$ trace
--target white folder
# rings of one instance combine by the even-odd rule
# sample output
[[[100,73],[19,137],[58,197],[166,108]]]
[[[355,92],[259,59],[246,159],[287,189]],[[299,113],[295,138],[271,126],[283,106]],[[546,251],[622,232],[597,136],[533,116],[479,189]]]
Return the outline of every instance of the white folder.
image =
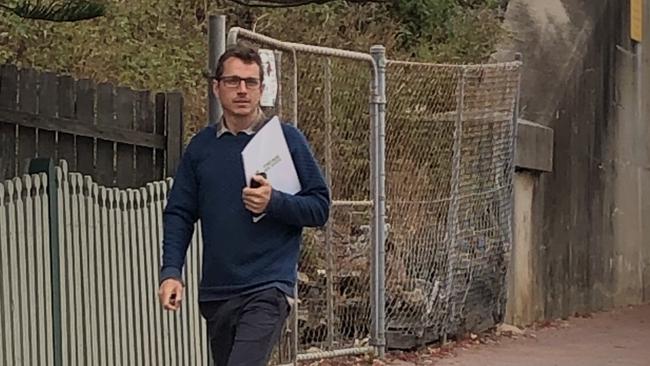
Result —
[[[243,150],[242,155],[246,184],[249,185],[252,177],[261,172],[266,173],[267,179],[274,189],[289,194],[296,194],[301,190],[301,186],[294,163],[292,158],[278,117],[274,116],[271,120],[266,123],[253,137]],[[263,214],[253,218],[253,222],[257,222],[266,215]]]

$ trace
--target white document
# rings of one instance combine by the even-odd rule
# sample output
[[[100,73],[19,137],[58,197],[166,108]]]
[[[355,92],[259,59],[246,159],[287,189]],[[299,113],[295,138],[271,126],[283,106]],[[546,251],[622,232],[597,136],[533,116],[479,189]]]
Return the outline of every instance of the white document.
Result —
[[[301,186],[294,163],[290,154],[289,149],[279,120],[276,115],[262,127],[253,137],[241,153],[243,162],[246,182],[248,187],[252,177],[258,173],[263,172],[267,174],[267,179],[274,189],[289,194],[296,194],[301,190]],[[254,223],[259,221],[265,214],[253,218]]]

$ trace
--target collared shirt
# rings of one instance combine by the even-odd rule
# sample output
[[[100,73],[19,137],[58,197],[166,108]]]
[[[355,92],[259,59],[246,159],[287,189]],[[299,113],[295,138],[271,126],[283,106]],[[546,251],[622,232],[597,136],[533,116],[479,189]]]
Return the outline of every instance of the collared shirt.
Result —
[[[254,122],[246,129],[239,131],[248,135],[252,135],[256,133],[264,124],[267,118],[266,117],[261,109],[258,109],[256,118]],[[216,135],[218,139],[225,133],[229,133],[235,135],[228,127],[225,122],[225,118],[223,117],[217,122],[217,131]]]

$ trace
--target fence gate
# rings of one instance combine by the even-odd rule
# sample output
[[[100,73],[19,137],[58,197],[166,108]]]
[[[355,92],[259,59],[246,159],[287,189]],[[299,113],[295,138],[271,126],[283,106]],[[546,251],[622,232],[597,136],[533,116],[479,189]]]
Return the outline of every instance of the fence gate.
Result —
[[[332,191],[333,204],[329,221],[324,230],[306,230],[298,271],[297,291],[299,302],[293,312],[275,361],[282,362],[367,353],[383,346],[383,316],[380,281],[383,266],[379,266],[383,231],[382,161],[383,133],[380,129],[383,112],[382,74],[383,47],[376,47],[369,54],[283,42],[239,28],[232,28],[227,41],[232,44],[244,39],[258,48],[274,51],[278,74],[278,95],[275,105],[269,112],[278,114],[286,121],[296,124],[310,141]]]

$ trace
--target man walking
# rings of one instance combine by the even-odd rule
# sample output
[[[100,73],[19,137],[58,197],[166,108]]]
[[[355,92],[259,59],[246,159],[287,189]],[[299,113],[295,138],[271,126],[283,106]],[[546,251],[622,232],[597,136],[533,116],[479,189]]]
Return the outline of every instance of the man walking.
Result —
[[[187,148],[177,171],[164,214],[163,261],[160,276],[159,300],[165,309],[174,311],[179,309],[183,295],[182,270],[195,222],[201,220],[203,239],[203,267],[199,293],[199,308],[207,323],[211,349],[216,365],[244,365],[248,366],[265,365],[280,334],[290,308],[289,303],[296,280],[296,270],[303,227],[323,226],[328,219],[330,202],[329,190],[303,133],[291,126],[283,123],[282,128],[302,187],[299,193],[291,195],[275,190],[269,181],[258,175],[253,178],[260,187],[250,189],[245,182],[241,151],[267,120],[262,114],[259,103],[262,92],[263,75],[261,58],[254,49],[236,45],[224,53],[219,60],[213,82],[213,89],[223,108],[223,119],[215,125],[207,127],[194,136]],[[266,213],[260,221],[253,223],[252,216]]]

